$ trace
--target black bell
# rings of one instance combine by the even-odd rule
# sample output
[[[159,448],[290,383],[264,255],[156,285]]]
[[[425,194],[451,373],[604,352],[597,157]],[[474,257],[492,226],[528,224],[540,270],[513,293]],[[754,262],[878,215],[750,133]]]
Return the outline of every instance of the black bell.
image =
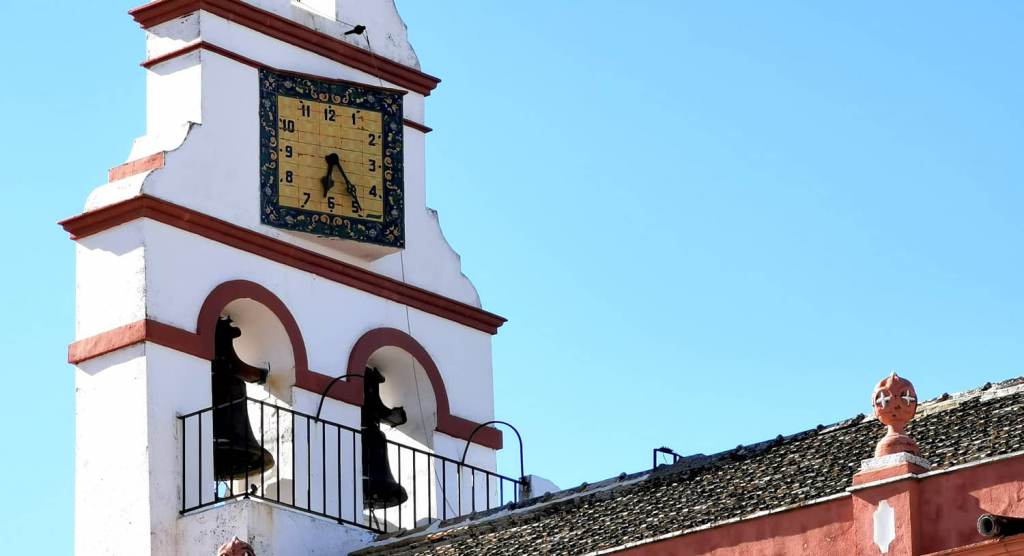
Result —
[[[229,319],[219,319],[217,325],[215,339],[215,356],[212,365],[212,397],[215,408],[213,412],[214,470],[215,479],[219,481],[240,479],[266,471],[274,466],[273,456],[263,448],[252,432],[247,412],[245,381],[265,383],[268,371],[245,364],[234,351],[233,340],[241,335],[241,331],[234,327]]]
[[[404,408],[389,408],[382,402],[379,392],[379,386],[385,379],[377,369],[367,367],[364,373],[364,397],[361,413],[362,431],[363,496],[365,505],[371,509],[382,509],[400,505],[408,499],[407,491],[392,477],[387,452],[387,444],[385,436],[379,427],[381,420],[397,427],[407,421]]]

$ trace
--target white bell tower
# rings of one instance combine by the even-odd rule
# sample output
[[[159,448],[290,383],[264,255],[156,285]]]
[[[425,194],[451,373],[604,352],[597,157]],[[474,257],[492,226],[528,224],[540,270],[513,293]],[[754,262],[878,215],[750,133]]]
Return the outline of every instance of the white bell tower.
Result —
[[[77,244],[77,339],[68,349],[76,371],[76,552],[80,554],[211,554],[236,535],[259,554],[342,554],[371,542],[375,533],[411,527],[505,504],[518,496],[518,478],[496,475],[496,451],[502,447],[502,434],[494,427],[491,339],[505,319],[485,311],[425,200],[424,102],[439,81],[422,71],[392,0],[157,0],[130,12],[146,32],[147,134],[134,141],[127,162],[110,170],[108,182],[91,192],[83,213],[61,223]],[[321,407],[321,392],[341,374],[371,376],[378,369],[384,447],[367,444],[368,379],[352,376],[334,382]],[[233,372],[243,396],[226,404],[213,376]],[[378,492],[378,480],[389,482],[390,495]],[[469,441],[465,467],[458,464]],[[236,330],[234,341],[220,332]]]

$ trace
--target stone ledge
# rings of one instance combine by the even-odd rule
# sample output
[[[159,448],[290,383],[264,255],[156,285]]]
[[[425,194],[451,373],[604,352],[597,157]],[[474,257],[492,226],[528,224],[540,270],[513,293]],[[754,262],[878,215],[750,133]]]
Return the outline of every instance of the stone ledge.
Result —
[[[865,472],[874,471],[894,466],[905,463],[913,464],[922,468],[926,471],[931,469],[931,463],[922,457],[906,452],[893,454],[866,459],[861,461],[861,466],[860,471]]]

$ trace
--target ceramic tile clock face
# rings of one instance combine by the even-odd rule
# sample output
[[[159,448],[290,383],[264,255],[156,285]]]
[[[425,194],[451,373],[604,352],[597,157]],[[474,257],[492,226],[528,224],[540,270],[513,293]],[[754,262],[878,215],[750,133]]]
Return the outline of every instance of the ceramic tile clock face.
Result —
[[[324,81],[261,70],[261,219],[266,224],[291,230],[399,247],[404,245],[403,212],[401,95],[397,92],[369,88],[345,82]]]
[[[304,209],[330,215],[344,215],[383,223],[383,184],[384,160],[380,113],[287,97],[278,97],[278,181],[279,201],[282,206]],[[337,165],[328,161],[332,154],[338,159]]]

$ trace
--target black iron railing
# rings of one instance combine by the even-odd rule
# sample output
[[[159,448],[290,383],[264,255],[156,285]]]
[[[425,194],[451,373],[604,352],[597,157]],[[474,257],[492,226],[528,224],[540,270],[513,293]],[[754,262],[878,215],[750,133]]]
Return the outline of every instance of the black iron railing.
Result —
[[[413,528],[429,522],[494,508],[519,500],[521,484],[519,480],[435,454],[426,450],[388,440],[388,458],[392,474],[408,493],[408,501],[390,508],[376,509],[364,506],[362,492],[361,432],[357,429],[251,398],[247,398],[180,416],[181,436],[181,514],[239,498],[256,498],[347,524],[379,532]],[[258,446],[273,456],[273,465],[246,473],[230,480],[217,480],[214,475],[213,412],[244,408]]]

